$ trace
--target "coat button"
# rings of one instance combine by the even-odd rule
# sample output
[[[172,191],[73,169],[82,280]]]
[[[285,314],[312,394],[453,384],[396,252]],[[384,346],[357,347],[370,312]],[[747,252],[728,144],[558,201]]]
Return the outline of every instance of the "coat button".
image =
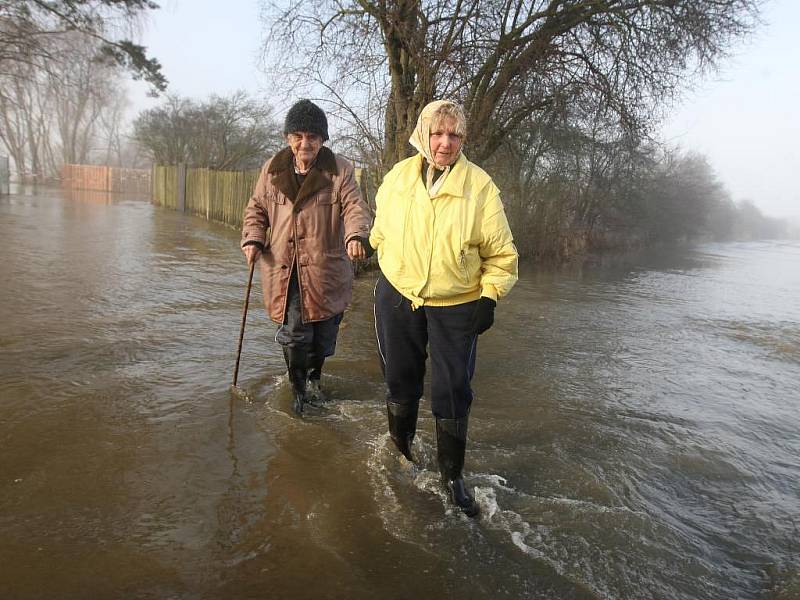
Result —
[[[286,265],[281,265],[281,269],[285,269],[284,270],[288,268]]]

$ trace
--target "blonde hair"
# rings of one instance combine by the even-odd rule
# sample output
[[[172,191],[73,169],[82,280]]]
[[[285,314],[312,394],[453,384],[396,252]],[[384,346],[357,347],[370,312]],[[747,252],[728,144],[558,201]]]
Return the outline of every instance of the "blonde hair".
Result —
[[[457,103],[448,100],[443,103],[435,110],[431,116],[430,125],[430,130],[435,131],[448,119],[452,119],[455,124],[455,129],[454,133],[463,139],[466,135],[466,118],[462,107]]]

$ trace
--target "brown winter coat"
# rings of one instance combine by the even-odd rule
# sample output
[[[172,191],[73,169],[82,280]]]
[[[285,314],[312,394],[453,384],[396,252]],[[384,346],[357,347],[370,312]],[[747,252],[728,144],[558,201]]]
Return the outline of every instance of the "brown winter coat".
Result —
[[[265,247],[259,261],[264,301],[268,316],[277,323],[283,323],[291,271],[294,265],[298,266],[303,322],[320,321],[343,312],[351,299],[353,274],[350,260],[346,252],[346,242],[356,235],[368,239],[372,215],[357,186],[352,165],[323,145],[314,164],[298,191],[295,179],[291,149],[287,147],[265,163],[250,199],[245,209],[241,243],[260,242]]]

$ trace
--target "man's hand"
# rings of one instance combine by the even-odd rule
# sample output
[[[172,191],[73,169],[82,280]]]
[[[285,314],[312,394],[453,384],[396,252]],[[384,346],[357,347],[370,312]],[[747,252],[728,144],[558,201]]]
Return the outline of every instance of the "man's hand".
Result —
[[[351,260],[361,259],[365,259],[367,256],[361,242],[358,238],[352,238],[347,244],[346,250],[348,255]]]
[[[256,261],[260,258],[262,251],[262,247],[258,244],[253,243],[242,247],[242,251],[247,259],[248,265]]]

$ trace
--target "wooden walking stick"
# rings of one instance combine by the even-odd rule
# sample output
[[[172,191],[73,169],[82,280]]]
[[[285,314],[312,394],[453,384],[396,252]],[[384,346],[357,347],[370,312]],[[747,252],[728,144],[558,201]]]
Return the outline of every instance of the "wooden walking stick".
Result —
[[[254,259],[250,264],[249,273],[244,302],[241,325],[234,373],[232,387],[237,390],[237,385],[239,366],[246,320],[249,303],[250,294],[253,276],[256,261]]]

